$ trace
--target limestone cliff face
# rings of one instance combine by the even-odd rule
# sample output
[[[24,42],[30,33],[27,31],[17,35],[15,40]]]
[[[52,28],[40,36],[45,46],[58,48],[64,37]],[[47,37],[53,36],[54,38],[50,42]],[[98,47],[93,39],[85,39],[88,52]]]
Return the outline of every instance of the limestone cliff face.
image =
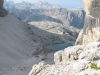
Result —
[[[90,15],[96,18],[99,18],[100,20],[100,12],[99,14],[100,10],[100,0],[83,0],[84,2],[85,8],[84,9],[87,15]]]
[[[99,14],[100,10],[100,0],[84,0],[85,10],[87,14],[97,18],[100,18],[100,12]]]
[[[87,15],[85,17],[84,25],[83,32],[82,30],[78,38],[77,39],[76,44],[81,44],[85,45],[90,42],[96,42],[100,41],[100,12],[99,14],[100,10],[100,0],[84,0],[85,10]]]
[[[93,0],[83,0],[84,2],[84,3],[86,14],[90,14],[90,10],[91,6]]]
[[[0,0],[0,17],[6,16],[7,15],[7,11],[5,10],[3,6],[4,0]]]

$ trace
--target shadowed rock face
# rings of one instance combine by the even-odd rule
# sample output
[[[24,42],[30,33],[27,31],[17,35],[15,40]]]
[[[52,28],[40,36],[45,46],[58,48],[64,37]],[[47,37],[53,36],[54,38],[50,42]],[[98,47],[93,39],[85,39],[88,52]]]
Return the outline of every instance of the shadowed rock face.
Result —
[[[3,9],[3,6],[4,0],[0,0],[0,9]]]
[[[0,17],[6,16],[7,14],[7,12],[3,7],[4,0],[0,0]]]

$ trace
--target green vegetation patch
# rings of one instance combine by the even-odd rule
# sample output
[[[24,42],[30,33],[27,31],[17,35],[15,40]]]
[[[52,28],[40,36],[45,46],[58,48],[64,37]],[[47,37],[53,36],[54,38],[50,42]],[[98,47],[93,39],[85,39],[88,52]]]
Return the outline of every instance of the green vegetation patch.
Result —
[[[93,63],[92,62],[90,68],[91,66],[91,68],[96,70],[100,70],[100,67],[97,67],[97,65]]]

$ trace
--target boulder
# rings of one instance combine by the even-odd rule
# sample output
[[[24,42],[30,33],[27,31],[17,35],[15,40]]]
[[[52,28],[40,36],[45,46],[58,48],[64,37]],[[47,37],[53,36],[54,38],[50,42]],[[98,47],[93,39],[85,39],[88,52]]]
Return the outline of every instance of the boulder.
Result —
[[[36,63],[32,68],[32,69],[29,74],[30,75],[37,75],[37,74],[48,66],[44,61],[41,62],[37,65]]]
[[[80,53],[84,50],[84,46],[80,45],[76,46],[74,46],[66,48],[65,49],[63,53],[62,60],[64,62],[75,60],[78,60],[78,57]]]

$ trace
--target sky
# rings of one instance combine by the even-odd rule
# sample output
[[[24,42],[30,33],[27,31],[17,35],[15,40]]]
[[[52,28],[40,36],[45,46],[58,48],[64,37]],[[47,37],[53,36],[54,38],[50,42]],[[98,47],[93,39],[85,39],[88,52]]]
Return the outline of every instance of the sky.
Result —
[[[39,1],[45,1],[51,4],[58,5],[62,6],[60,7],[69,8],[84,8],[83,1],[84,0],[12,0],[17,3],[23,1],[34,2],[32,3]]]

